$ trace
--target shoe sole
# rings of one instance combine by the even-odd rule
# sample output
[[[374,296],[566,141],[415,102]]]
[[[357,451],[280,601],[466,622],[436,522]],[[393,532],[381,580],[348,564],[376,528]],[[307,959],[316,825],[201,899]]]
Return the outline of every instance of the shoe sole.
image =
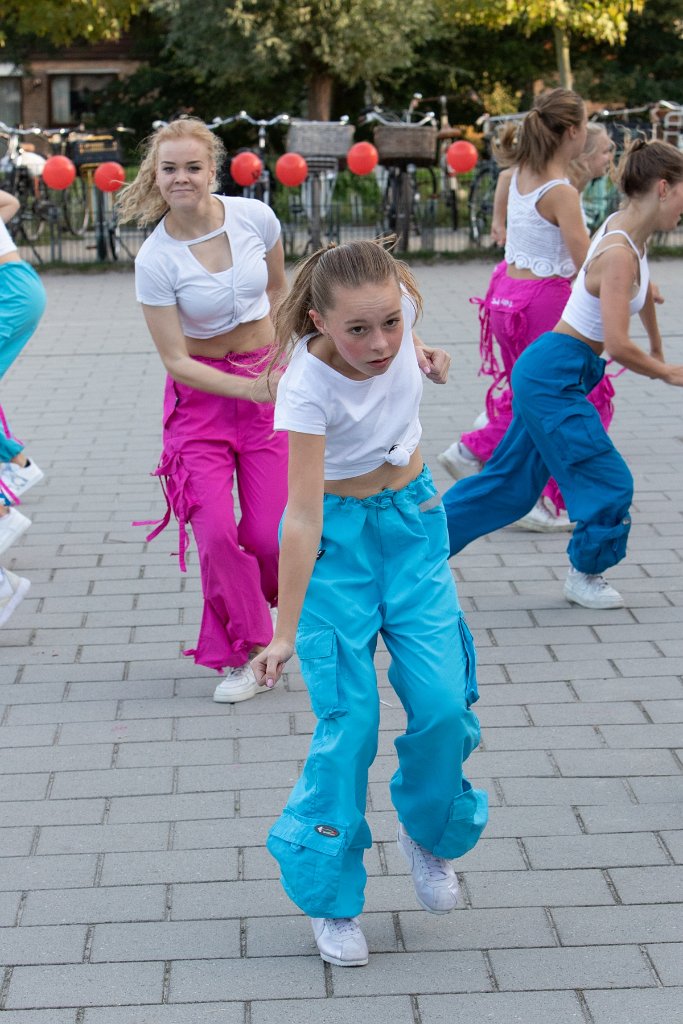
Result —
[[[0,626],[4,625],[29,591],[31,584],[29,580],[25,578],[20,578],[18,588],[13,594],[8,603],[0,613]]]
[[[446,470],[453,479],[457,481],[475,475],[480,471],[481,467],[478,468],[474,467],[471,470],[465,467],[461,468],[442,453],[437,455],[437,460]]]
[[[32,521],[27,519],[25,522],[21,522],[10,537],[6,538],[4,542],[0,542],[0,554],[3,554],[7,550],[29,529],[32,524]]]
[[[327,954],[323,954],[319,949],[319,953],[322,960],[332,965],[342,967],[358,967],[367,965],[369,961],[369,957],[352,961],[339,959]]]
[[[258,691],[266,688],[258,687],[257,689],[238,695],[227,697],[213,695],[214,702],[221,703],[236,703],[251,699],[257,695]]]
[[[523,518],[510,525],[530,532],[549,533],[572,532],[574,528],[574,524],[570,522],[565,522],[560,525],[551,523],[545,525],[529,519]]]
[[[415,896],[416,900],[422,909],[431,914],[438,916],[442,916],[451,913],[457,906],[457,898],[456,902],[452,908],[445,910],[435,909],[425,904],[415,889]],[[407,863],[412,873],[412,858],[406,852],[399,838],[397,838],[397,846]]]
[[[565,590],[563,591],[565,599],[570,603],[591,610],[615,610],[624,607],[624,601],[622,597],[619,603],[612,602],[608,603],[589,603],[578,598],[573,594],[569,593]]]

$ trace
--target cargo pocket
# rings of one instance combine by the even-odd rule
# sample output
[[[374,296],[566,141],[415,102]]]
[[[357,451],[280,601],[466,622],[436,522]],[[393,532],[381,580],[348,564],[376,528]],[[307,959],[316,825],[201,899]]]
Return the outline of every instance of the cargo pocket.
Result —
[[[476,673],[476,654],[473,637],[461,612],[459,618],[459,627],[462,644],[463,655],[465,660],[466,698],[467,708],[471,707],[479,698]]]
[[[543,420],[543,425],[556,450],[564,462],[570,465],[575,465],[613,448],[612,443],[605,432],[596,409],[592,404],[586,402],[582,404],[573,404],[556,415]]]
[[[299,658],[303,677],[308,689],[313,710],[319,719],[326,719],[338,717],[346,713],[347,709],[339,692],[338,677],[337,638],[333,627],[311,629],[299,628],[296,640],[296,651]]]
[[[347,840],[347,830],[325,819],[312,819],[300,817],[286,810],[271,829],[267,841],[267,848],[280,865],[282,885],[290,898],[305,913],[313,917],[328,916],[330,908],[335,904],[338,895]]]
[[[451,859],[462,856],[475,846],[488,820],[488,797],[486,791],[474,789],[468,781],[463,778],[463,792],[454,799],[451,806],[448,823],[439,841],[433,851],[435,856]]]

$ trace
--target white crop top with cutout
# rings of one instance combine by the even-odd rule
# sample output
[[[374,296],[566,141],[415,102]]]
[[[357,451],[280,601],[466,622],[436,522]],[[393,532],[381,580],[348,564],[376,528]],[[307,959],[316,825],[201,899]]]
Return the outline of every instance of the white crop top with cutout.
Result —
[[[620,229],[607,230],[611,216],[604,223],[592,239],[585,262],[579,271],[570,296],[562,315],[562,319],[585,337],[597,342],[604,342],[604,329],[600,299],[588,292],[585,281],[587,268],[595,257],[595,251],[601,241],[612,236],[619,236],[625,238],[637,257],[639,268],[639,286],[636,295],[630,300],[629,309],[631,315],[638,313],[642,309],[646,299],[649,282],[649,271],[646,249],[641,256],[637,247],[628,234]],[[612,245],[605,246],[599,255],[615,246],[623,247],[617,242]]]
[[[289,364],[278,385],[274,423],[276,429],[325,436],[324,474],[327,481],[351,478],[370,472],[386,462],[396,465],[406,465],[419,442],[422,430],[419,418],[419,407],[423,386],[423,375],[418,366],[412,332],[416,311],[408,295],[402,297],[403,333],[400,350],[385,374],[365,380],[350,380],[309,352],[308,343],[314,335],[308,335],[296,346]]]
[[[559,185],[572,185],[568,179],[553,179],[527,194],[521,194],[518,189],[518,170],[514,171],[511,181],[508,204],[505,261],[522,269],[529,269],[538,277],[573,277],[576,269],[559,227],[542,217],[537,208],[537,203],[549,190]]]
[[[220,228],[196,239],[178,240],[168,235],[163,218],[143,244],[135,260],[136,295],[139,302],[152,306],[177,306],[185,336],[201,339],[208,339],[232,330],[240,323],[256,321],[269,314],[270,305],[266,290],[268,278],[265,256],[275,245],[280,235],[280,224],[272,210],[261,201],[239,197],[214,196],[224,205],[224,223]],[[202,265],[192,251],[192,246],[224,233],[228,236],[234,266],[227,270],[213,274]]]

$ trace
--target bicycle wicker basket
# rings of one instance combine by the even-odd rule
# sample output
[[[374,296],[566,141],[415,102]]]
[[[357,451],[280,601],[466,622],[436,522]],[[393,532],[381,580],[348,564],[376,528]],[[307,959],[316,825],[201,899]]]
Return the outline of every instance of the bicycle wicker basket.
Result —
[[[77,167],[89,164],[99,164],[110,161],[121,162],[121,156],[120,147],[117,139],[114,135],[106,133],[80,135],[68,140],[66,151],[67,155]]]
[[[328,157],[345,158],[353,142],[354,133],[355,129],[353,125],[335,122],[313,121],[298,119],[292,119],[286,141],[286,149],[291,152],[296,152],[305,157],[324,156]]]
[[[379,154],[380,162],[391,163],[395,161],[405,161],[422,166],[432,166],[436,160],[437,128],[429,125],[423,126],[395,123],[386,125],[376,125],[373,134],[374,142]]]

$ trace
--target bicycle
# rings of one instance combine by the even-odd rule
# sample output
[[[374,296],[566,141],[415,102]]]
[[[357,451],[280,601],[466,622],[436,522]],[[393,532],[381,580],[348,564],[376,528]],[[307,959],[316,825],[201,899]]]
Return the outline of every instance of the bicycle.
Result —
[[[423,97],[416,92],[402,117],[375,106],[363,112],[359,123],[374,123],[373,140],[387,175],[382,204],[382,230],[397,236],[397,251],[408,252],[411,228],[420,236],[430,217],[433,224],[434,198],[437,192],[434,166],[436,155],[437,133],[435,113],[431,111],[424,114],[416,114],[416,107]],[[431,206],[425,214],[421,208],[421,195],[417,179],[417,167],[426,167],[431,178]]]
[[[258,199],[273,207],[273,184],[266,160],[266,146],[268,129],[277,125],[287,125],[291,122],[289,115],[285,113],[277,115],[270,119],[256,119],[250,116],[246,111],[242,110],[237,114],[224,118],[216,117],[206,126],[213,131],[234,123],[245,123],[258,128],[258,154],[262,164],[262,171],[258,180],[252,185],[242,187],[242,193],[245,197]],[[238,149],[238,153],[244,151]]]
[[[20,203],[20,208],[7,227],[15,238],[23,236],[28,243],[37,242],[42,229],[43,209],[48,200],[47,191],[42,180],[42,172],[46,162],[46,158],[34,151],[34,146],[26,145],[22,141],[31,137],[35,140],[43,135],[40,128],[23,129],[11,127],[0,121],[0,138],[6,141],[6,151],[0,159],[0,188],[15,195]]]
[[[502,124],[521,121],[526,114],[522,113],[492,116],[487,113],[480,116],[475,123],[482,131],[484,143],[484,156],[480,160],[469,190],[468,201],[469,227],[470,240],[474,245],[483,247],[490,238],[495,191],[500,171],[500,167],[493,156],[493,141]]]
[[[310,121],[296,118],[291,120],[286,142],[287,151],[297,153],[306,159],[308,175],[300,187],[298,206],[295,201],[290,207],[295,216],[302,212],[307,222],[308,235],[303,252],[315,251],[321,247],[324,237],[331,241],[338,241],[340,233],[339,223],[333,220],[334,211],[333,198],[341,161],[344,160],[353,140],[355,129],[349,122],[349,117],[345,115],[337,122]]]

